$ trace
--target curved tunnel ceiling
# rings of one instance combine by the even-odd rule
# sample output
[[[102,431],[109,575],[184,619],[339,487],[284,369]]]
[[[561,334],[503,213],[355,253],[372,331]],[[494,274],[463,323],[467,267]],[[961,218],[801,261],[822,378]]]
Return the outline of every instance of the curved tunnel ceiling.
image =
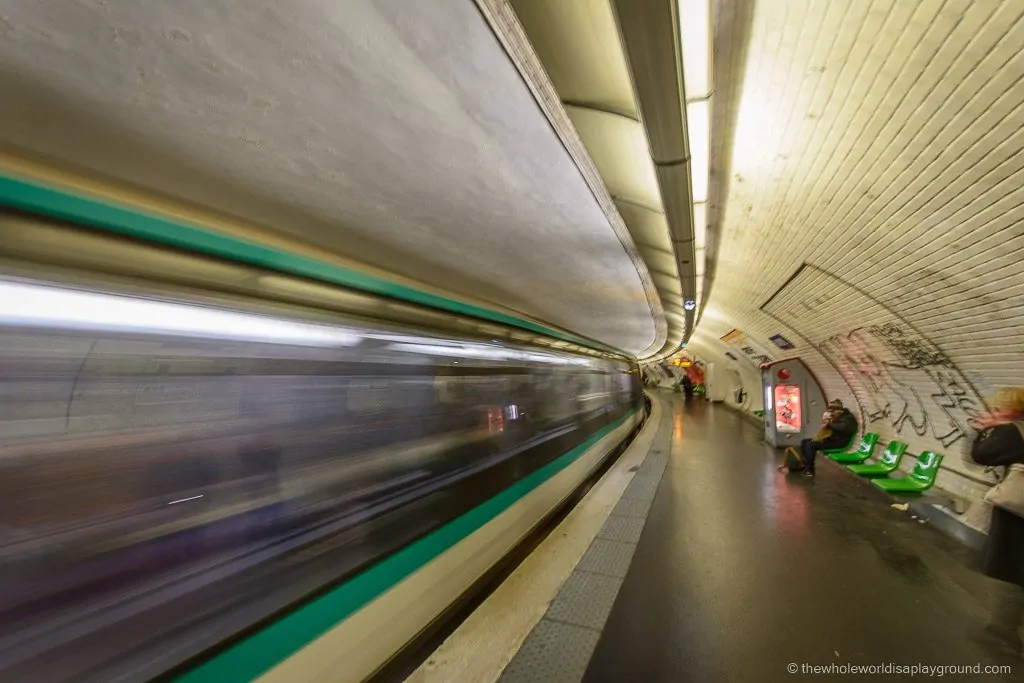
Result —
[[[988,409],[987,401],[1000,386],[1024,386],[1024,316],[1020,305],[1024,291],[1024,59],[1024,5],[1018,2],[883,0],[842,3],[782,0],[731,12],[718,30],[742,36],[745,48],[722,62],[734,83],[743,83],[737,98],[723,98],[714,125],[733,128],[732,150],[723,160],[720,245],[715,286],[689,349],[722,368],[742,374],[755,408],[762,402],[756,359],[800,356],[821,380],[827,395],[839,397],[852,406],[866,430],[908,443],[912,454],[931,449],[946,455],[936,485],[944,491],[978,502],[992,479],[981,469],[958,457],[969,436],[968,418]],[[989,512],[986,505],[970,505],[963,521],[982,528]],[[780,334],[793,348],[780,348],[770,339]]]
[[[682,124],[680,91],[665,74],[678,80],[672,2],[647,3],[645,7],[625,7],[623,18],[635,30],[655,18],[670,17],[659,32],[649,32],[645,37],[662,51],[652,50],[643,56],[656,55],[658,88],[666,94],[653,98],[650,77],[630,70],[628,50],[638,51],[637,41],[629,42],[629,31],[624,31],[624,44],[613,3],[587,0],[511,0],[510,5],[545,69],[581,140],[585,145],[650,272],[663,305],[668,326],[664,343],[649,349],[648,356],[664,356],[676,350],[692,325],[683,307],[683,298],[693,298],[694,265],[684,128]],[[670,141],[658,135],[663,126],[645,127],[637,99],[646,97],[648,122],[666,123],[674,114],[678,120],[678,138]],[[670,146],[680,151],[668,155],[684,163],[659,166],[657,154]],[[480,0],[480,5],[495,5],[487,0]]]
[[[403,0],[279,3],[269,1],[189,0],[158,4],[11,0],[0,8],[0,75],[5,102],[0,109],[0,145],[15,154],[144,190],[250,224],[440,290],[522,314],[636,354],[661,345],[665,335],[661,300],[628,232],[617,231],[478,9],[464,0],[412,3]]]

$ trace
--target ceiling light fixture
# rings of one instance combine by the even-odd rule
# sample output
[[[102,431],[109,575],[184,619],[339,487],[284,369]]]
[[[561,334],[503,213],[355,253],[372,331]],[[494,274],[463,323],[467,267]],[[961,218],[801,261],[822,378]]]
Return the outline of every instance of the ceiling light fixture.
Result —
[[[684,78],[687,101],[709,97],[711,89],[710,69],[711,53],[711,42],[710,38],[711,22],[710,0],[680,0],[680,23]]]
[[[712,75],[712,17],[710,0],[679,0],[680,37],[687,123],[687,135],[689,146],[696,274],[695,297],[699,302],[702,296],[707,220],[707,204],[709,192],[710,170],[711,100],[713,90]]]
[[[707,201],[708,193],[710,144],[710,102],[707,98],[687,103],[687,130],[689,139],[691,166],[691,176],[693,200],[696,205]]]

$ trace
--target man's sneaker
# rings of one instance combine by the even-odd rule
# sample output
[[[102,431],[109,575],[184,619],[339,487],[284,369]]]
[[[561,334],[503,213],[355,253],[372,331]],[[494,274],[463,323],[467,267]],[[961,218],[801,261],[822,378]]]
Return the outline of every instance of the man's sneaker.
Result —
[[[815,472],[805,471],[801,473],[803,477],[811,478],[815,478]]]

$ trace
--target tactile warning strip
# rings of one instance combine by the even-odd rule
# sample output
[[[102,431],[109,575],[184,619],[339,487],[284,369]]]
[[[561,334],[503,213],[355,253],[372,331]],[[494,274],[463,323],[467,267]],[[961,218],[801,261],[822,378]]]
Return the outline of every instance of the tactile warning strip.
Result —
[[[612,541],[601,538],[596,538],[582,558],[578,566],[581,571],[607,575],[622,579],[626,576],[637,544]]]
[[[600,636],[600,632],[592,629],[562,623],[542,618],[530,635],[527,641],[507,668],[499,681],[522,681],[532,683],[562,683],[581,680]]]
[[[648,513],[650,508],[650,501],[645,497],[642,498],[638,497],[632,498],[621,498],[611,514],[626,517],[633,517],[642,519],[646,519]]]
[[[576,683],[582,679],[627,572],[662,477],[667,466],[672,436],[671,423],[664,415],[648,454],[594,540],[547,610],[499,678],[499,683]]]

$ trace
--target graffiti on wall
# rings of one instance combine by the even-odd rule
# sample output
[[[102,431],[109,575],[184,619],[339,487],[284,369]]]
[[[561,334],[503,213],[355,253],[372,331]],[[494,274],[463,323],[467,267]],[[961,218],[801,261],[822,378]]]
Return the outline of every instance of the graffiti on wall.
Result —
[[[761,307],[762,311],[778,322],[787,326],[822,355],[843,377],[860,404],[867,431],[874,422],[877,432],[886,422],[895,434],[908,442],[914,437],[935,442],[945,448],[962,441],[969,433],[968,421],[988,409],[974,384],[944,352],[897,312],[855,285],[824,269],[805,263]],[[850,330],[849,313],[854,312],[862,324]],[[957,462],[950,462],[950,469],[959,469]]]
[[[911,432],[919,437],[931,437],[947,448],[968,435],[968,420],[986,411],[984,402],[954,363],[944,354],[915,332],[897,323],[889,323],[857,328],[845,333],[832,336],[816,345],[819,351],[831,361],[852,387],[863,386],[863,392],[857,392],[869,423],[886,420],[897,435],[907,435]]]

